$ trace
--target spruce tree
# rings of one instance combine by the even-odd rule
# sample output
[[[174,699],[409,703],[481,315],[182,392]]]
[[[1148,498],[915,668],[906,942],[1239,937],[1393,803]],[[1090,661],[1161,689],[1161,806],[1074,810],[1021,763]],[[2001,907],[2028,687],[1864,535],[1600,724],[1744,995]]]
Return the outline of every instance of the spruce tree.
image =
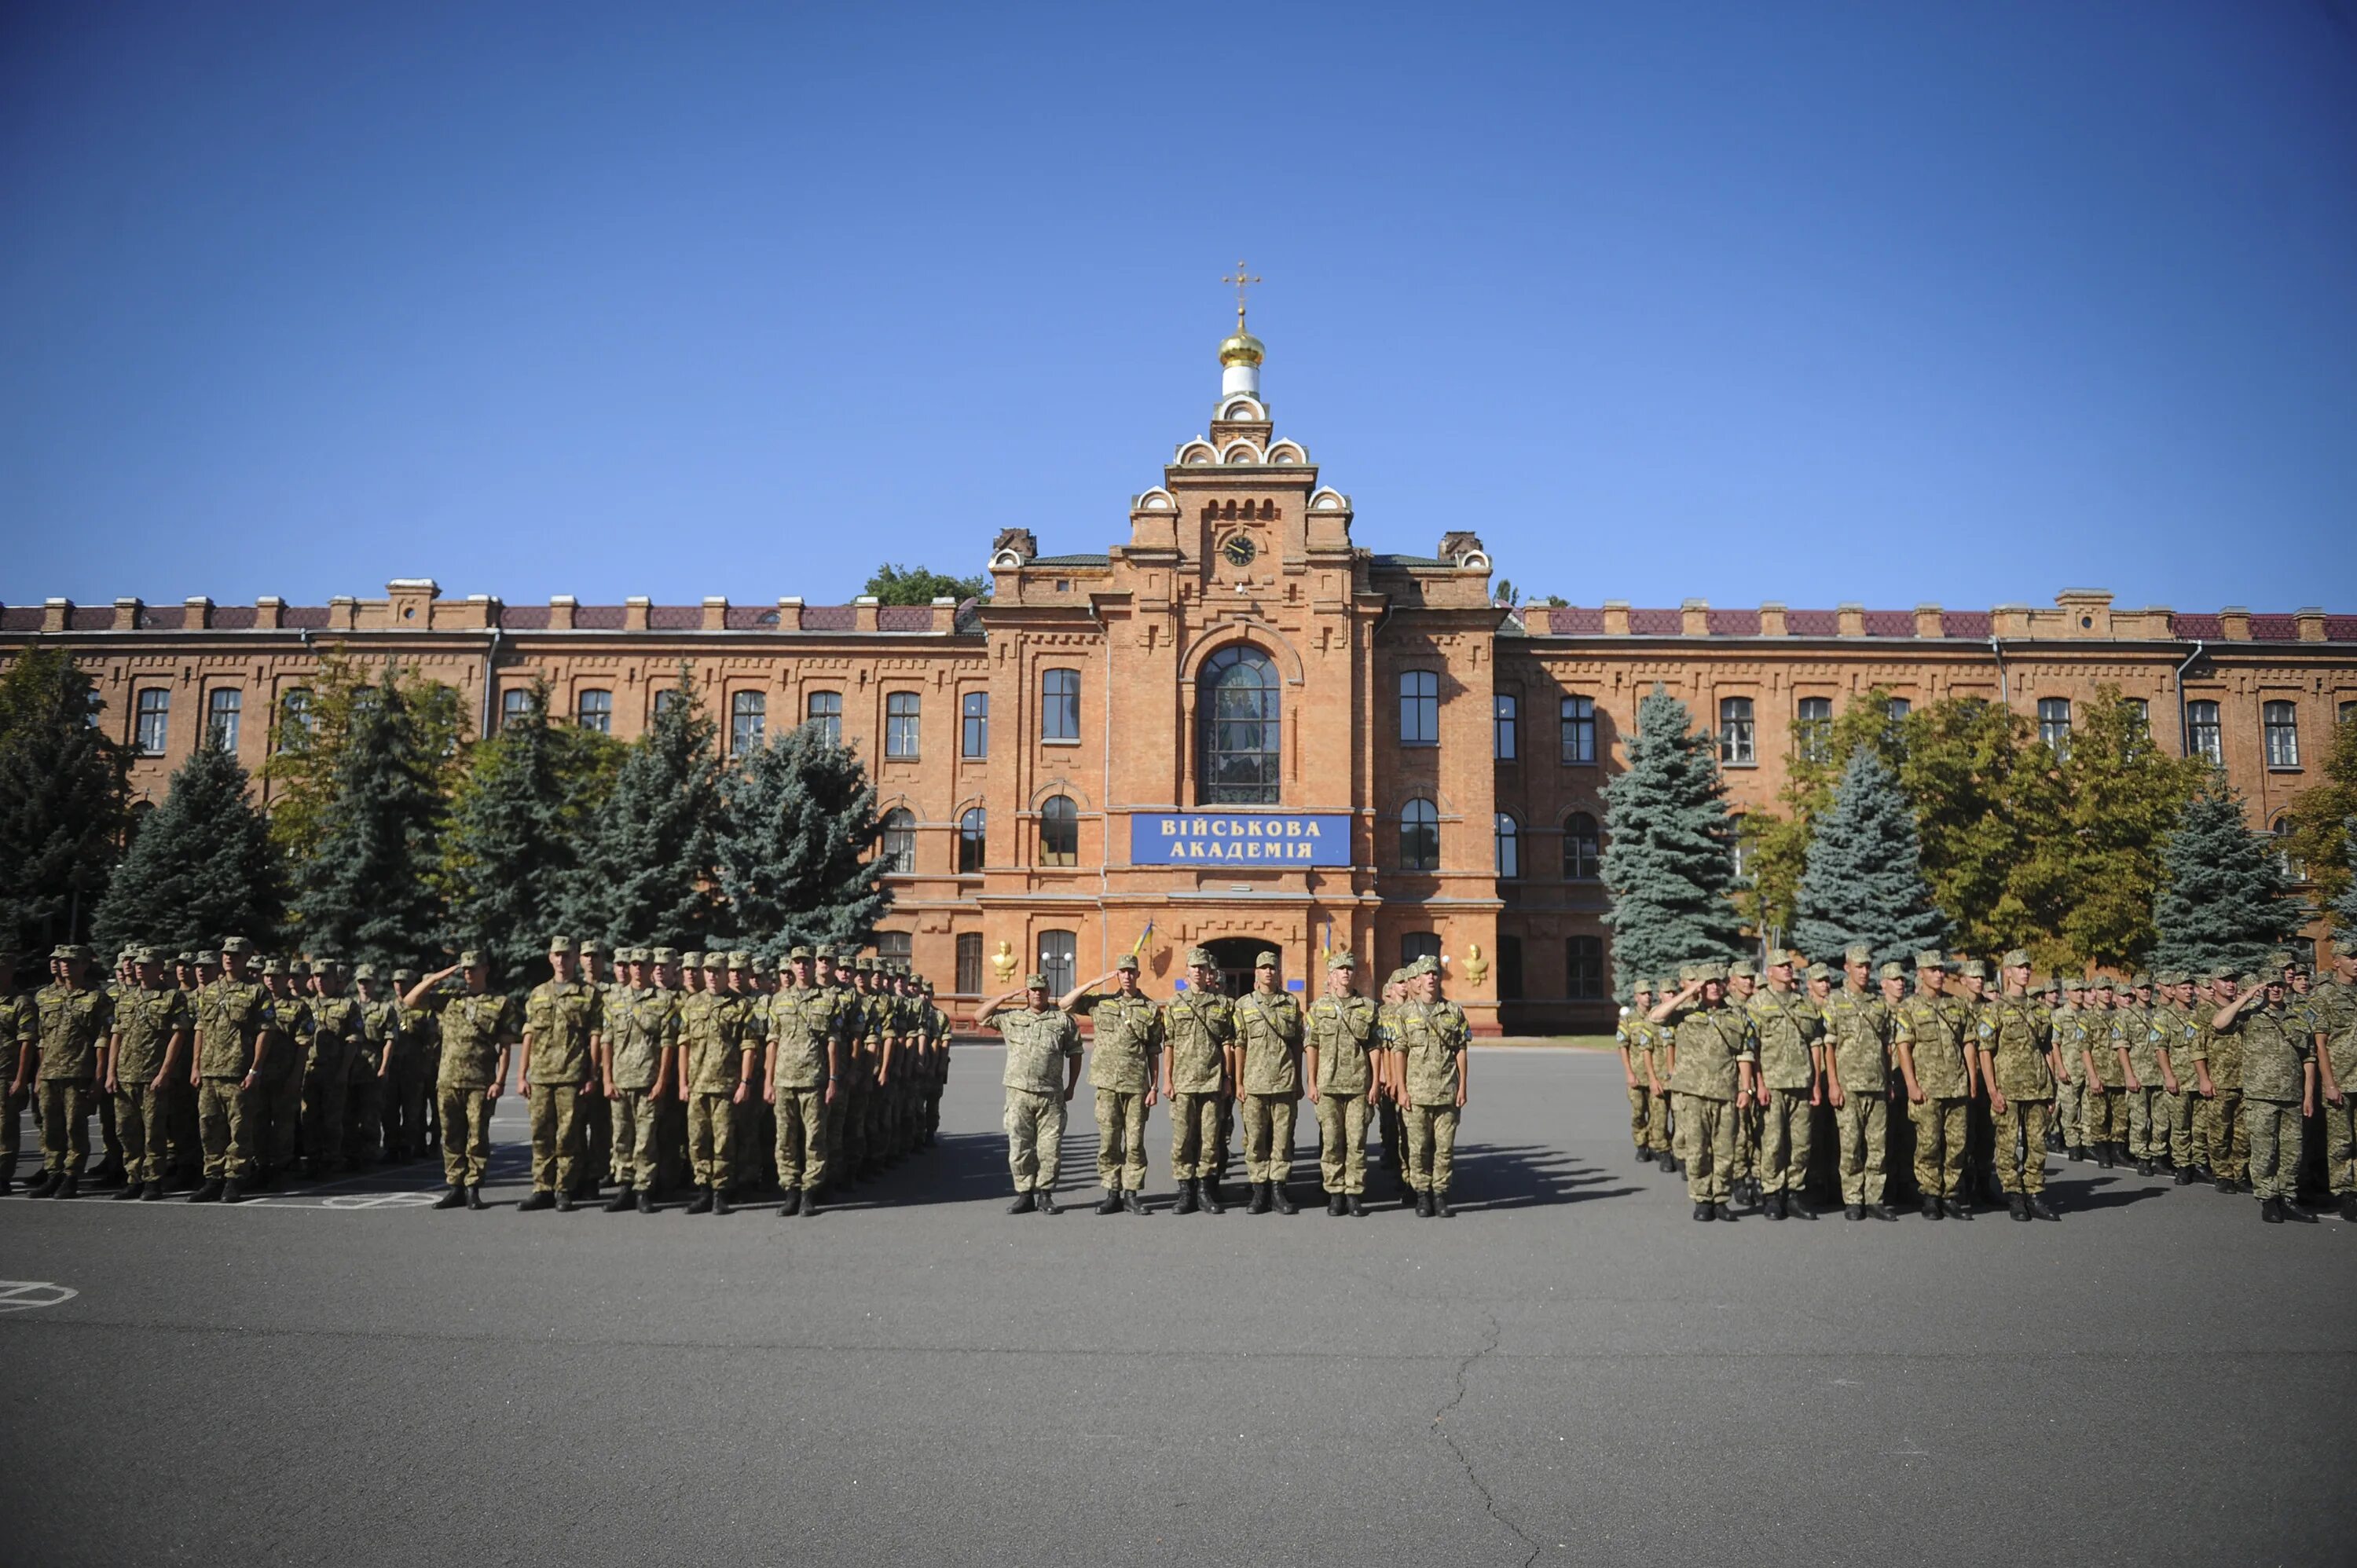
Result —
[[[1905,960],[1920,950],[1943,944],[1949,921],[1931,902],[1931,892],[1922,874],[1914,813],[1894,775],[1875,751],[1861,748],[1853,753],[1827,809],[1817,820],[1799,886],[1795,944],[1813,957],[1833,959],[1853,942],[1871,945],[1876,963]]]
[[[2159,937],[2151,960],[2156,966],[2195,970],[2220,965],[2245,972],[2262,967],[2272,950],[2283,944],[2302,923],[2298,904],[2288,896],[2276,849],[2268,836],[2249,827],[2240,796],[2220,779],[2215,780],[2186,804],[2162,854],[2166,879],[2156,899],[2154,921]]]
[[[715,885],[716,828],[721,800],[715,726],[700,707],[683,671],[675,699],[661,706],[651,726],[625,750],[609,789],[583,836],[579,868],[570,876],[563,907],[565,929],[608,942],[701,948],[725,930]]]
[[[438,965],[443,912],[430,879],[439,864],[438,836],[445,802],[438,783],[445,762],[437,751],[427,712],[389,662],[381,678],[352,703],[348,728],[337,751],[331,789],[318,812],[318,846],[300,864],[296,911],[303,944],[310,951],[384,965]]]
[[[2346,854],[2345,883],[2341,894],[2329,906],[2336,932],[2344,939],[2357,939],[2357,817],[2352,817],[2343,822],[2343,840]]]
[[[1733,902],[1735,827],[1728,813],[1711,734],[1693,731],[1688,709],[1657,688],[1639,703],[1638,732],[1628,744],[1628,766],[1605,789],[1607,842],[1600,869],[1614,904],[1604,918],[1612,929],[1616,992],[1625,998],[1634,978],[1674,971],[1682,963],[1730,958],[1742,950],[1739,918]]]
[[[97,913],[93,936],[102,952],[110,958],[124,945],[154,945],[178,951],[211,946],[225,935],[242,934],[264,945],[274,940],[285,912],[286,869],[265,817],[249,799],[249,774],[232,755],[208,741],[173,775],[166,799],[141,823]]]
[[[798,943],[863,944],[890,904],[882,859],[869,856],[880,829],[876,792],[856,753],[828,739],[818,726],[805,725],[746,755],[729,773],[716,844],[718,880],[732,907],[737,929],[748,940],[772,951]]]
[[[108,884],[126,824],[128,754],[95,723],[95,691],[89,678],[64,650],[33,648],[17,653],[0,675],[0,945],[41,951],[48,945],[80,939],[88,929]]]

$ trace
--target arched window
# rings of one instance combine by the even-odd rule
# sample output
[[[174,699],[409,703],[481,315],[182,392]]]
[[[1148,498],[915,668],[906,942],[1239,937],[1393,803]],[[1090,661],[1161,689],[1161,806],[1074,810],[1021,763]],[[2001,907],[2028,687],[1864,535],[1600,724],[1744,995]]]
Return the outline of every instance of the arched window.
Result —
[[[1274,804],[1279,800],[1280,703],[1278,674],[1267,656],[1255,647],[1240,643],[1221,650],[1204,662],[1198,678],[1197,724],[1200,741],[1199,800],[1207,804]]]
[[[1070,866],[1078,864],[1078,816],[1076,805],[1069,797],[1058,795],[1049,798],[1041,807],[1039,822],[1040,864],[1053,866]]]
[[[1404,870],[1429,871],[1437,869],[1439,865],[1439,832],[1437,810],[1430,800],[1417,798],[1408,801],[1402,809],[1400,822],[1400,865]]]
[[[1519,832],[1519,824],[1510,813],[1501,812],[1495,816],[1496,861],[1497,874],[1501,878],[1512,879],[1521,877]]]
[[[958,873],[963,874],[977,874],[984,870],[986,821],[985,809],[978,806],[967,810],[960,818],[958,847]]]
[[[1567,880],[1591,881],[1598,878],[1600,864],[1600,834],[1596,819],[1586,811],[1576,811],[1565,820],[1563,838],[1564,875]]]
[[[912,813],[904,808],[896,808],[884,816],[882,826],[882,855],[888,874],[907,875],[914,871],[916,823]]]

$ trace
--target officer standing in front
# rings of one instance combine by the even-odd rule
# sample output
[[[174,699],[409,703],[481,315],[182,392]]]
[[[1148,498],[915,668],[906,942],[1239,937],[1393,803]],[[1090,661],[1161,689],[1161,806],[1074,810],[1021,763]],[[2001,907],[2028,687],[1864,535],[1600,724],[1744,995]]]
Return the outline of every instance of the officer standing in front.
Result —
[[[1094,1090],[1099,1143],[1097,1169],[1107,1196],[1095,1207],[1098,1214],[1146,1214],[1140,1189],[1146,1174],[1145,1132],[1148,1113],[1155,1103],[1164,1035],[1162,1013],[1139,989],[1140,962],[1135,952],[1125,954],[1107,973],[1068,993],[1059,1004],[1068,1014],[1086,1008],[1093,1023],[1089,1077]],[[1110,978],[1118,980],[1110,994],[1095,990]]]
[[[516,1007],[507,996],[489,990],[489,967],[482,953],[470,950],[459,953],[457,962],[423,977],[403,1000],[410,1007],[433,1005],[438,1014],[442,1051],[436,1091],[447,1190],[434,1208],[484,1209],[479,1187],[488,1170],[490,1122],[506,1079],[510,1055],[520,1038]],[[443,982],[463,972],[466,991],[456,993],[438,990]]]

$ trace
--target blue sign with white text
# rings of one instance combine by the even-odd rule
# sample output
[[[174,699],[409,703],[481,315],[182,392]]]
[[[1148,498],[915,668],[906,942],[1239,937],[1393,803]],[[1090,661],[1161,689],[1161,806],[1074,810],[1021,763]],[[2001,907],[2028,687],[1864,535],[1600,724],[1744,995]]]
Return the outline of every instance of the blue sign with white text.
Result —
[[[1279,813],[1199,811],[1136,812],[1131,816],[1131,860],[1134,865],[1168,865],[1306,866],[1345,866],[1351,864],[1350,816],[1346,813]]]

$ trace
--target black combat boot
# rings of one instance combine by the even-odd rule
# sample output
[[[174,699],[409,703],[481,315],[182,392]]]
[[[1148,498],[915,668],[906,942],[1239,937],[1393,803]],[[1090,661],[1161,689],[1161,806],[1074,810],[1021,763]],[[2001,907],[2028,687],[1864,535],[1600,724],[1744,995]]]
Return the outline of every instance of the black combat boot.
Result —
[[[1813,1221],[1817,1217],[1816,1212],[1797,1190],[1788,1190],[1784,1195],[1784,1212],[1788,1218]]]
[[[637,1211],[640,1214],[649,1215],[657,1212],[657,1206],[653,1191],[650,1188],[639,1191],[636,1197]]]
[[[1925,1219],[1936,1221],[1943,1218],[1940,1199],[1934,1195],[1926,1195],[1921,1200],[1921,1214]]]
[[[2116,1145],[2107,1141],[2095,1144],[2096,1163],[2099,1168],[2109,1169],[2115,1166],[2115,1153]]]
[[[1695,1202],[1693,1207],[1692,1219],[1698,1222],[1707,1222],[1715,1218],[1714,1206],[1707,1202]]]
[[[820,1188],[811,1187],[803,1190],[801,1196],[801,1205],[798,1217],[807,1218],[817,1216],[820,1211]]]
[[[2042,1192],[2029,1195],[2027,1200],[2030,1213],[2035,1219],[2060,1220],[2061,1215],[2049,1204]]]
[[[1894,1210],[1885,1202],[1878,1202],[1866,1206],[1866,1211],[1876,1219],[1895,1222],[1898,1217]]]
[[[2147,1157],[2137,1160],[2136,1168],[2139,1176],[2151,1177],[2156,1174],[2155,1163]]]
[[[2084,1164],[2089,1158],[2085,1145],[2072,1145],[2068,1150],[2068,1157],[2072,1161]]]
[[[1104,1197],[1093,1208],[1092,1212],[1102,1216],[1110,1216],[1121,1212],[1121,1194],[1118,1188],[1108,1188]]]
[[[559,1212],[568,1213],[576,1211],[576,1204],[572,1191],[569,1187],[557,1192],[554,1201],[554,1209]]]
[[[1006,1212],[1011,1215],[1018,1215],[1032,1212],[1036,1206],[1034,1196],[1030,1191],[1025,1190],[1018,1193],[1007,1208]]]
[[[126,1181],[125,1185],[113,1194],[113,1201],[135,1200],[142,1196],[145,1184],[142,1182]]]
[[[711,1189],[712,1211],[715,1216],[726,1216],[733,1212],[728,1188],[726,1184],[716,1184]]]
[[[233,1177],[227,1180],[222,1187],[220,1199],[223,1204],[235,1204],[244,1201],[246,1195],[242,1183],[238,1179]]]
[[[1246,1208],[1246,1213],[1254,1215],[1266,1214],[1272,1206],[1267,1184],[1254,1181],[1251,1185],[1251,1197]]]
[[[1961,1193],[1944,1200],[1943,1204],[1943,1211],[1948,1217],[1962,1220],[1972,1220],[1975,1217],[1974,1212]]]
[[[1432,1194],[1432,1209],[1435,1216],[1443,1219],[1454,1218],[1454,1212],[1448,1202],[1445,1191],[1436,1188]]]
[[[2007,1199],[2007,1208],[2010,1218],[2015,1221],[2027,1222],[2031,1219],[2028,1209],[2026,1197],[2020,1194],[2009,1194]]]
[[[1327,1210],[1330,1217],[1344,1217],[1346,1210],[1343,1195],[1332,1192],[1328,1198]]]
[[[2236,1190],[2235,1183],[2227,1176],[2218,1176],[2214,1182],[2215,1190],[2221,1193],[2231,1194]]]
[[[1764,1217],[1770,1221],[1781,1221],[1785,1217],[1783,1207],[1783,1195],[1780,1193],[1769,1193],[1762,1198],[1760,1208]]]
[[[211,1203],[220,1201],[225,1186],[221,1179],[206,1179],[190,1196],[188,1201],[192,1203]]]
[[[1197,1184],[1199,1205],[1204,1212],[1215,1215],[1224,1214],[1226,1207],[1220,1196],[1216,1180],[1211,1177],[1201,1177]]]
[[[712,1212],[714,1206],[713,1197],[714,1189],[707,1187],[699,1187],[696,1196],[688,1206],[685,1211],[689,1216],[699,1216]]]
[[[1344,1202],[1345,1212],[1351,1218],[1366,1218],[1367,1212],[1361,1195],[1353,1193],[1346,1196]]]
[[[2342,1195],[2339,1207],[2340,1217],[2344,1220],[2357,1222],[2357,1191]]]
[[[1192,1178],[1185,1178],[1178,1181],[1177,1197],[1173,1210],[1175,1214],[1184,1215],[1195,1212],[1198,1207],[1197,1184]]]
[[[554,1208],[556,1200],[554,1193],[546,1190],[536,1189],[518,1205],[518,1213],[535,1212]]]
[[[2272,1197],[2262,1200],[2260,1207],[2260,1217],[2265,1223],[2281,1224],[2285,1219],[2284,1208],[2279,1199]]]
[[[632,1185],[625,1184],[619,1187],[615,1196],[603,1206],[605,1212],[617,1213],[627,1211],[633,1206],[636,1196]]]
[[[1142,1195],[1135,1189],[1124,1189],[1121,1194],[1121,1205],[1124,1211],[1129,1215],[1144,1216],[1149,1213],[1142,1202]]]
[[[793,1186],[785,1186],[782,1190],[782,1200],[779,1211],[780,1218],[794,1217],[799,1214],[802,1205],[802,1193],[800,1187]]]
[[[67,1171],[58,1186],[52,1190],[51,1197],[58,1199],[70,1199],[78,1196],[81,1176],[78,1172]]]
[[[144,1184],[140,1192],[142,1201],[153,1201],[161,1200],[165,1196],[165,1187],[162,1179],[151,1179]]]
[[[1279,1181],[1268,1184],[1273,1204],[1277,1213],[1289,1216],[1297,1214],[1297,1206],[1290,1197],[1284,1184]]]
[[[2173,1178],[2173,1185],[2179,1187],[2191,1185],[2196,1178],[2192,1170],[2185,1166],[2180,1166],[2176,1169]]]
[[[48,1197],[60,1181],[60,1173],[44,1167],[32,1181],[27,1184],[26,1196],[29,1198],[41,1198]]]
[[[1034,1198],[1037,1211],[1044,1215],[1054,1216],[1061,1212],[1054,1198],[1051,1189],[1045,1186],[1035,1190]]]
[[[2297,1197],[2281,1198],[2281,1207],[2286,1219],[2306,1224],[2318,1223],[2317,1216],[2302,1205]]]
[[[1853,1221],[1862,1221],[1866,1217],[1866,1209],[1862,1204],[1848,1204],[1845,1206],[1844,1212],[1846,1219]]]
[[[1719,1220],[1733,1222],[1737,1219],[1733,1208],[1727,1203],[1721,1202],[1713,1205],[1713,1218]]]
[[[1434,1218],[1433,1197],[1428,1192],[1418,1191],[1415,1196],[1415,1210],[1419,1218]]]
[[[482,1211],[488,1207],[482,1197],[479,1184],[470,1184],[465,1187],[465,1202],[468,1208],[474,1211]]]

